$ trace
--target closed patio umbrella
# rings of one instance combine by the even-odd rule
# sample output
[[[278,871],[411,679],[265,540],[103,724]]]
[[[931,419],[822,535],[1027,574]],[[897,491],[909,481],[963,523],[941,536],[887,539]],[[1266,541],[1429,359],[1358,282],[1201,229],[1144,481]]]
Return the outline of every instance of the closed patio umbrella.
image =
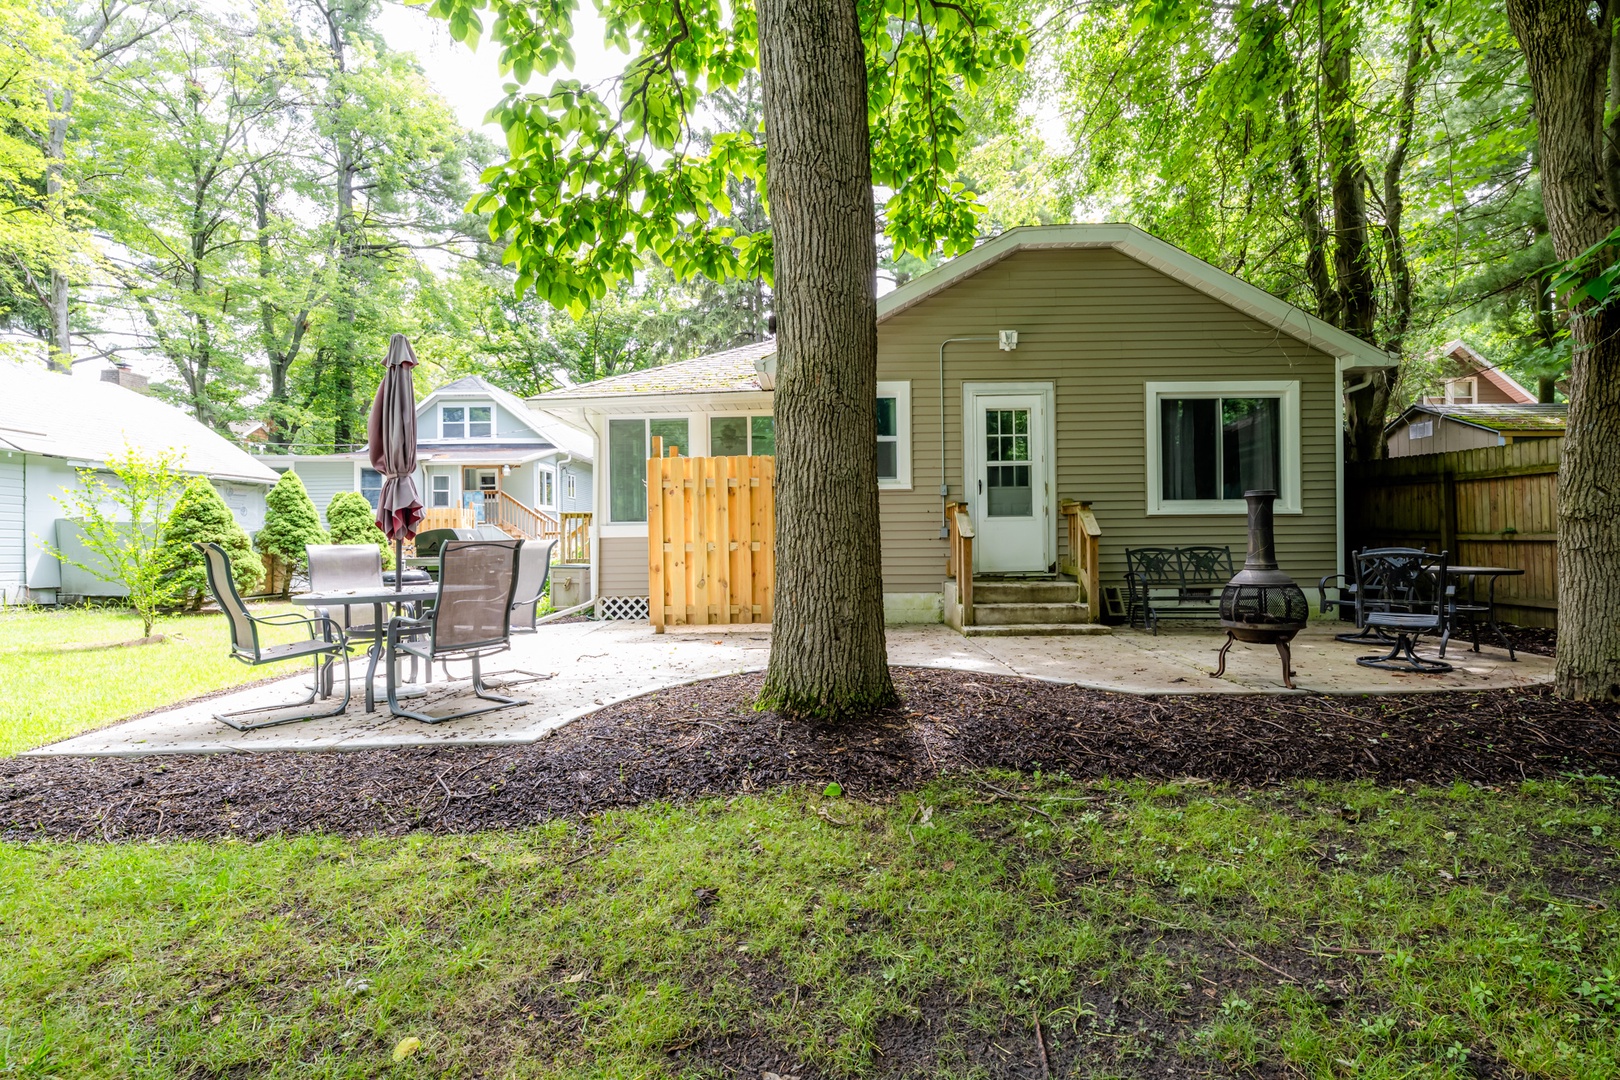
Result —
[[[377,524],[396,547],[396,592],[403,587],[403,541],[414,537],[424,514],[414,476],[417,463],[416,409],[411,370],[418,361],[405,335],[396,333],[391,337],[383,376],[368,419],[368,440],[371,466],[383,476],[383,482],[377,512]]]

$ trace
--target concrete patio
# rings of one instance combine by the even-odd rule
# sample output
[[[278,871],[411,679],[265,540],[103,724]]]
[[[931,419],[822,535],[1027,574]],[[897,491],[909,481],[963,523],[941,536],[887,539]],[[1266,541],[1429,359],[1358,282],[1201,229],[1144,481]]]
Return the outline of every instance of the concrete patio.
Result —
[[[434,726],[388,716],[386,704],[368,715],[361,706],[363,663],[356,664],[356,700],[343,716],[243,733],[214,721],[213,713],[272,704],[298,696],[308,673],[156,712],[29,752],[33,755],[123,755],[365,749],[410,746],[514,744],[535,741],[570,721],[612,703],[683,683],[765,668],[770,646],[769,627],[686,627],[657,636],[644,621],[544,625],[538,633],[514,635],[512,653],[491,660],[490,672],[518,669],[552,677],[513,690],[531,704]],[[1225,636],[1211,628],[1166,628],[1157,636],[1130,630],[1075,637],[965,638],[941,625],[890,627],[888,636],[890,663],[1028,677],[1130,694],[1253,693],[1286,694],[1275,649],[1238,644],[1230,651],[1225,678],[1214,679],[1215,653]],[[1293,642],[1296,693],[1371,694],[1514,688],[1550,682],[1553,660],[1523,653],[1512,663],[1503,650],[1487,647],[1476,655],[1461,641],[1447,652],[1455,671],[1441,675],[1399,674],[1356,666],[1355,657],[1374,650],[1332,640],[1345,624],[1321,622],[1311,626]],[[440,679],[425,700],[430,711],[449,711],[442,698],[466,692],[467,682],[446,684]]]

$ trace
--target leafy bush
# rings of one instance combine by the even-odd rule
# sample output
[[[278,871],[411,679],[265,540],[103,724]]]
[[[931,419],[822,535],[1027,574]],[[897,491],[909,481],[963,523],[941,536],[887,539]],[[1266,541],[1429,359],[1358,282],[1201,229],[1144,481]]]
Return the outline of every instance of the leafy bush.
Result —
[[[54,499],[81,528],[84,548],[98,558],[94,565],[74,559],[51,544],[43,544],[51,555],[105,581],[124,585],[130,605],[143,622],[143,635],[150,638],[156,612],[174,602],[177,587],[166,571],[159,539],[178,506],[177,499],[184,483],[179,456],[170,451],[148,457],[131,448],[121,457],[108,458],[104,467],[118,479],[116,486],[103,481],[95,468],[79,469],[80,489]]]
[[[386,536],[375,522],[375,512],[368,500],[359,492],[341,492],[334,494],[327,507],[326,516],[332,544],[376,544],[381,551],[385,570],[393,567],[393,553]]]
[[[272,556],[288,569],[284,579],[290,582],[292,572],[307,566],[306,545],[327,543],[327,535],[321,524],[318,512],[299,476],[289,469],[267,495],[267,511],[264,525],[254,538],[254,545],[259,552]]]
[[[204,556],[192,545],[205,542],[218,543],[230,557],[233,577],[239,593],[251,593],[263,579],[263,567],[246,533],[236,522],[229,508],[207,478],[198,476],[187,482],[163,531],[159,555],[168,581],[177,600],[193,608],[199,607],[208,593]]]

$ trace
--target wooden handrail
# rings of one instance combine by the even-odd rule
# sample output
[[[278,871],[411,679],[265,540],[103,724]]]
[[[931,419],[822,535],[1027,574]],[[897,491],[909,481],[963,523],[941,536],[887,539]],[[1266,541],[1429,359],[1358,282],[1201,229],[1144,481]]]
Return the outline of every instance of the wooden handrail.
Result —
[[[485,522],[516,531],[526,539],[558,539],[560,534],[558,519],[549,513],[531,508],[504,491],[492,491],[484,494]]]
[[[947,575],[956,579],[957,598],[961,608],[961,623],[963,627],[973,625],[973,544],[975,537],[973,525],[965,503],[951,501],[945,509],[949,538],[947,557]]]
[[[1067,523],[1068,559],[1061,568],[1077,578],[1085,595],[1090,621],[1100,623],[1102,603],[1099,562],[1101,530],[1091,509],[1091,503],[1065,499],[1060,501],[1060,513]]]

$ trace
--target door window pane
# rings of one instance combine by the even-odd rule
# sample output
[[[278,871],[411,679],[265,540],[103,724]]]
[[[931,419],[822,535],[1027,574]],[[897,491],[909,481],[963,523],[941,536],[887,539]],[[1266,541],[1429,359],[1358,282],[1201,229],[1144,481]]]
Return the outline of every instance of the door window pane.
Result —
[[[1220,402],[1216,399],[1177,399],[1165,398],[1160,401],[1161,476],[1162,496],[1165,500],[1213,500],[1219,498],[1217,420]]]
[[[454,407],[446,406],[441,409],[441,437],[446,439],[455,438],[463,438],[465,434],[465,412],[463,407]]]
[[[711,418],[710,451],[711,456],[744,456],[749,453],[748,440],[749,430],[747,417],[739,416],[716,416]]]
[[[665,457],[672,446],[676,448],[680,456],[687,456],[689,452],[689,425],[687,419],[653,419],[648,422],[649,438],[662,438]],[[643,479],[646,469],[643,464]],[[649,455],[644,453],[643,458]]]
[[[492,409],[488,406],[475,406],[469,408],[468,427],[468,437],[485,438],[490,437],[492,433]]]
[[[642,420],[609,420],[610,498],[610,519],[617,522],[636,522],[646,520],[646,497],[645,484],[647,449],[647,423]]]
[[[991,517],[1031,517],[1033,512],[1032,470],[1030,465],[1029,430],[1029,409],[988,409],[985,414],[986,442],[986,514]]]
[[[1223,498],[1240,500],[1248,490],[1279,490],[1280,438],[1279,400],[1275,398],[1222,399],[1222,436]]]
[[[750,417],[751,433],[751,454],[758,456],[775,456],[774,427],[774,416],[765,415]]]

